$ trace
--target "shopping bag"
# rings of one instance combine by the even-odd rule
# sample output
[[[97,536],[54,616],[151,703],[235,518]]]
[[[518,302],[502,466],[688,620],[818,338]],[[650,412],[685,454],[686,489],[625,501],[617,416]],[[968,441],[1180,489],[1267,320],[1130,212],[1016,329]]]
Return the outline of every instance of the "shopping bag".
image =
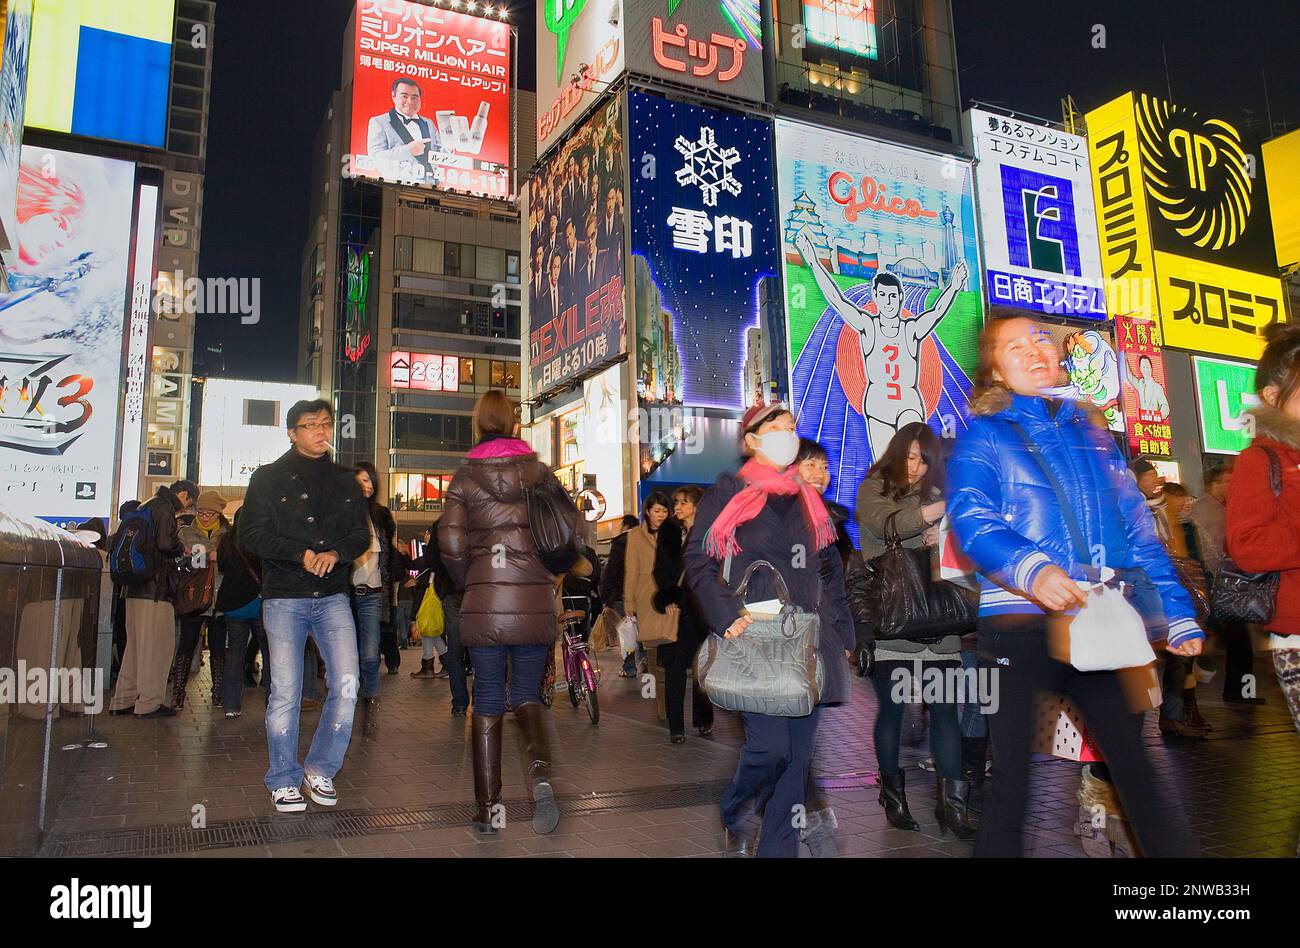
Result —
[[[435,638],[443,635],[445,624],[445,617],[442,604],[431,582],[426,590],[416,617],[416,624],[421,636],[425,638]]]
[[[979,591],[979,585],[975,566],[963,552],[952,529],[949,517],[945,515],[938,524],[939,536],[939,555],[937,559],[938,571],[936,579],[951,582],[969,589]]]
[[[638,640],[637,631],[637,622],[634,616],[626,616],[618,623],[617,632],[622,655],[636,650]]]

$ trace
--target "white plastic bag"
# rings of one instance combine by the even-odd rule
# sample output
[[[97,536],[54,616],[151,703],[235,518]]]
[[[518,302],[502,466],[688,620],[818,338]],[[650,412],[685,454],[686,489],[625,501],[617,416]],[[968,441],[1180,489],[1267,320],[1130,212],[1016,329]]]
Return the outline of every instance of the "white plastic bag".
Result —
[[[1142,617],[1119,589],[1100,583],[1092,584],[1087,594],[1087,604],[1069,620],[1069,662],[1080,671],[1114,670],[1146,666],[1156,660],[1148,641]]]
[[[638,641],[637,634],[637,624],[634,616],[626,616],[618,623],[617,632],[622,655],[636,651]]]

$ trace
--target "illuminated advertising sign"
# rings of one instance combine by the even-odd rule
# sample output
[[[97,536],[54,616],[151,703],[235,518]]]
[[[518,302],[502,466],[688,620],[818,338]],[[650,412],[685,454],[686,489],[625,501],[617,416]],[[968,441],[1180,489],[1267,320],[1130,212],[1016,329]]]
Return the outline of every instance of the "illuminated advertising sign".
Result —
[[[1074,400],[1101,416],[1110,431],[1125,432],[1125,426],[1121,400],[1121,378],[1119,362],[1110,331],[1087,325],[1079,327],[1053,324],[1042,324],[1055,341],[1062,354],[1065,376],[1063,384],[1046,390],[1047,394]]]
[[[968,162],[788,121],[776,121],[776,155],[792,392],[800,434],[819,441],[828,451],[832,481],[828,496],[852,509],[858,486],[873,460],[879,458],[900,426],[921,420],[952,435],[965,427],[965,413],[983,318],[972,175]]]
[[[1230,124],[1154,97],[1128,93],[1089,113],[1088,122],[1109,309],[1113,315],[1159,316],[1165,345],[1255,359],[1263,349],[1263,329],[1284,317],[1282,287],[1274,272],[1275,260],[1266,187],[1262,173],[1255,177],[1241,134]]]
[[[772,129],[768,122],[634,92],[629,95],[631,153],[656,173],[631,175],[633,297],[637,330],[638,395],[642,401],[744,410],[766,394],[744,386],[748,330],[758,327],[760,282],[777,274],[778,258],[773,202]]]
[[[1264,166],[1270,183],[1270,209],[1277,266],[1281,270],[1300,262],[1300,129],[1262,144]]]
[[[627,65],[628,71],[650,75],[679,84],[716,91],[725,95],[763,101],[765,97],[762,57],[762,35],[759,0],[629,0],[625,5],[627,19],[626,34],[628,42]]]
[[[275,460],[287,451],[286,428],[288,411],[297,401],[317,399],[318,391],[309,385],[238,380],[210,377],[204,385],[202,415],[202,436],[199,440],[199,480],[205,487],[248,486],[252,473],[260,466]]]
[[[100,0],[40,0],[33,18],[26,109],[26,125],[63,133],[158,148],[165,147],[173,36],[174,0],[131,0],[127,2],[104,2]]]
[[[368,349],[372,338],[371,274],[372,252],[356,244],[348,243],[344,248],[344,266],[342,276],[344,287],[342,298],[344,309],[344,328],[342,339],[344,355],[351,362],[358,362]]]
[[[875,19],[874,0],[803,0],[803,21],[809,42],[866,58],[877,59],[879,54]]]
[[[621,517],[624,512],[624,466],[628,437],[626,420],[628,411],[622,383],[623,371],[621,366],[612,366],[583,382],[583,398],[582,424],[584,428],[582,466],[583,475],[595,476],[595,487],[606,501],[604,520]]]
[[[119,429],[120,373],[134,194],[134,164],[24,145],[17,193],[19,262],[10,275],[11,292],[0,296],[0,482],[6,496],[27,514],[62,522],[71,518],[108,517],[112,510],[113,465]]]
[[[625,245],[624,176],[625,150],[621,135],[621,99],[615,98],[602,107],[553,154],[527,185],[529,260],[528,285],[529,317],[529,360],[532,393],[540,395],[626,353],[627,337],[624,307],[624,265]]]
[[[406,0],[359,0],[356,18],[351,119],[350,175],[499,198],[510,197],[511,127],[511,65],[510,28],[507,23]]]
[[[1089,146],[1108,315],[1112,316],[1137,314],[1153,317],[1157,314],[1154,258],[1152,253],[1146,203],[1143,197],[1139,149],[1131,95],[1125,95],[1088,113]]]
[[[421,390],[434,392],[443,391],[459,392],[459,379],[460,357],[402,351],[392,351],[390,358],[390,387],[395,388]]]
[[[972,108],[967,115],[978,162],[975,174],[981,222],[987,291],[990,305],[1079,318],[1106,319],[1087,144],[1082,136]]]
[[[1171,412],[1168,397],[1159,323],[1128,317],[1116,317],[1117,346],[1123,358],[1123,405],[1130,449],[1133,454],[1154,457],[1170,457],[1172,452]]]
[[[143,185],[139,189],[135,238],[130,316],[127,326],[127,359],[121,420],[122,426],[122,443],[117,492],[121,501],[138,497],[139,469],[145,411],[145,387],[148,375],[149,361],[148,349],[159,197],[159,189],[152,185]]]
[[[1213,454],[1237,454],[1250,445],[1253,439],[1253,426],[1243,415],[1248,409],[1260,404],[1255,389],[1257,367],[1253,365],[1195,356],[1192,361],[1204,451]]]
[[[625,63],[622,0],[540,0],[536,4],[537,145],[540,156],[574,124],[624,70]]]
[[[21,155],[22,130],[24,123],[31,32],[32,0],[9,0],[3,23],[3,48],[0,60],[0,253],[5,267],[12,267],[16,262],[17,230],[16,207],[16,193]]]

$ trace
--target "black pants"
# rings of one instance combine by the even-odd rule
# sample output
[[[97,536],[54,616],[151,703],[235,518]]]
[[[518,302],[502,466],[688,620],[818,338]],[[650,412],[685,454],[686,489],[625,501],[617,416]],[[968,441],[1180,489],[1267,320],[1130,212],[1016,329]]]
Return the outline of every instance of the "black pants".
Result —
[[[211,655],[224,655],[226,650],[225,616],[198,615],[182,617],[180,621],[180,641],[177,652],[178,660],[187,661],[193,658],[195,650],[200,646],[203,625],[207,623],[209,651]],[[241,667],[239,674],[243,673]]]
[[[674,643],[661,646],[657,649],[657,663],[664,668],[666,712],[670,734],[685,734],[684,712],[684,703],[688,673],[693,664],[701,642],[692,636],[687,636]],[[712,727],[714,719],[713,705],[698,684],[694,682],[692,700],[692,721],[695,728]]]
[[[915,674],[915,664],[902,661],[892,660],[878,662],[871,676],[878,701],[878,712],[873,734],[877,761],[882,775],[894,776],[898,774],[901,738],[905,712],[912,697],[912,678]],[[961,734],[955,693],[950,693],[946,683],[935,701],[925,700],[930,715],[930,749],[938,776],[951,780],[961,779]],[[932,668],[940,675],[949,670],[961,670],[960,661],[921,662],[922,675]],[[921,693],[926,696],[923,677]]]
[[[1239,699],[1243,697],[1256,695],[1253,691],[1249,695],[1245,694],[1246,683],[1245,676],[1253,674],[1254,655],[1248,625],[1240,622],[1222,622],[1217,627],[1225,649],[1224,687],[1223,692],[1225,699]]]
[[[975,857],[1022,857],[1023,851],[1022,828],[1028,800],[1029,766],[1037,697],[1040,691],[1069,696],[1081,711],[1090,734],[1100,748],[1144,856],[1185,858],[1198,856],[1179,797],[1167,789],[1161,792],[1141,741],[1142,714],[1130,712],[1118,676],[1112,672],[1081,673],[1048,655],[1045,618],[1038,616],[994,616],[979,619],[980,666],[991,668],[999,706],[989,720],[994,766],[974,847]]]

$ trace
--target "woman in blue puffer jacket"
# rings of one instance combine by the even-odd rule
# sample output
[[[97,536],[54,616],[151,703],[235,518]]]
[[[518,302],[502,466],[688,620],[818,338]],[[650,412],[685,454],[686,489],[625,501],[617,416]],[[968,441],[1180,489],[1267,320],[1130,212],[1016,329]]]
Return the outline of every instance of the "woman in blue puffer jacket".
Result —
[[[990,721],[994,758],[993,776],[975,844],[975,856],[1020,856],[1036,695],[1041,690],[1070,696],[1082,711],[1091,737],[1100,745],[1145,856],[1186,857],[1197,853],[1177,798],[1156,796],[1154,775],[1139,739],[1143,715],[1130,711],[1117,672],[1081,672],[1049,656],[1046,631],[1048,616],[1084,605],[1085,592],[1078,582],[1097,580],[1099,567],[1114,568],[1122,579],[1157,594],[1167,620],[1167,650],[1186,657],[1199,654],[1204,636],[1194,620],[1194,608],[1156,534],[1142,496],[1127,474],[1125,461],[1108,432],[1092,422],[1080,405],[1041,394],[1059,382],[1061,357],[1049,333],[1026,318],[991,321],[982,334],[968,431],[959,439],[948,466],[949,512],[956,536],[980,573],[979,647],[983,663],[991,663],[998,706]],[[1044,463],[1064,494],[1092,561],[1080,565],[1066,516]],[[1031,453],[1026,437],[1039,449]]]

